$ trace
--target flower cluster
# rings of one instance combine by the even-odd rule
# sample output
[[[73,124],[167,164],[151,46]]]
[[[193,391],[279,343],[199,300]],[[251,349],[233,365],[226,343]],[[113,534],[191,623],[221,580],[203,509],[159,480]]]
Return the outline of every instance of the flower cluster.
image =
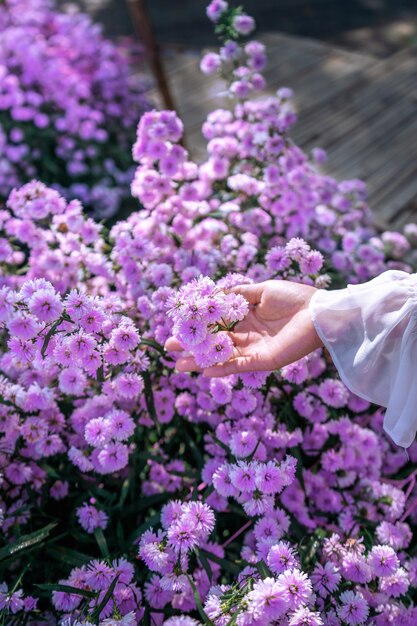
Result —
[[[130,52],[117,47],[101,35],[100,28],[92,23],[84,13],[60,13],[49,0],[35,0],[28,5],[25,0],[8,0],[0,6],[0,153],[0,197],[6,198],[12,187],[37,177],[48,183],[52,183],[70,197],[78,196],[101,217],[108,217],[116,212],[122,200],[126,200],[133,167],[128,156],[130,145],[133,140],[132,131],[142,111],[147,108],[144,79],[133,78],[129,63]]]
[[[55,608],[67,614],[72,623],[80,625],[90,623],[90,619],[96,614],[102,626],[110,626],[117,621],[111,617],[116,614],[119,618],[121,626],[133,626],[139,623],[143,616],[142,595],[141,591],[134,582],[134,566],[124,559],[117,559],[109,563],[103,560],[93,560],[85,566],[79,567],[72,570],[68,579],[61,580],[60,584],[74,588],[74,593],[66,591],[53,591],[52,602]],[[114,584],[112,596],[107,602],[103,602],[110,584]],[[91,598],[87,601],[84,597]]]
[[[22,589],[9,590],[6,583],[0,583],[0,610],[6,611],[10,614],[15,614],[23,610],[23,611],[28,612],[36,608],[37,600],[31,596],[24,596]]]
[[[175,372],[173,356],[161,347],[171,334],[203,365],[225,359],[232,348],[227,332],[249,312],[247,301],[237,296],[241,283],[283,279],[326,288],[364,281],[389,268],[411,269],[417,243],[417,226],[409,224],[403,233],[377,233],[372,226],[362,181],[336,181],[321,170],[325,155],[318,149],[309,157],[289,139],[295,118],[289,89],[280,89],[276,97],[249,99],[260,86],[266,51],[256,42],[238,43],[253,27],[253,20],[223,0],[212,0],[207,11],[222,41],[214,64],[228,80],[233,106],[211,112],[203,129],[209,148],[203,163],[194,163],[181,143],[183,126],[174,111],[146,112],[140,120],[133,155],[138,164],[131,190],[143,207],[108,231],[84,215],[80,201],[66,202],[57,191],[35,181],[13,191],[0,217],[0,404],[1,531],[5,541],[0,550],[0,620],[78,626],[132,626],[140,621],[156,626],[195,626],[201,624],[249,626],[385,626],[416,623],[417,560],[414,556],[417,519],[417,444],[408,449],[410,460],[385,437],[382,430],[383,410],[352,394],[339,379],[326,351],[319,350],[273,373],[248,373],[217,378]]]
[[[173,336],[177,338],[186,349],[191,351],[199,367],[205,367],[228,360],[234,351],[232,341],[226,331],[231,330],[237,322],[242,321],[248,312],[249,306],[244,297],[239,294],[222,292],[210,278],[201,278],[184,285],[175,296],[168,301],[168,313],[174,321]]]
[[[183,502],[174,500],[165,505],[161,512],[162,531],[147,530],[142,536],[139,545],[139,555],[149,569],[154,573],[145,587],[145,596],[152,609],[162,609],[169,603],[174,607],[189,611],[196,608],[194,586],[200,596],[204,597],[207,593],[211,582],[218,579],[221,571],[215,560],[225,556],[221,547],[208,541],[214,526],[215,520],[213,511],[208,505],[197,501]],[[199,562],[195,563],[195,554]]]
[[[53,500],[62,500],[68,495],[70,480],[45,469],[45,462],[65,457],[71,468],[77,467],[80,472],[114,473],[124,469],[134,448],[132,440],[136,427],[133,415],[141,410],[143,383],[141,372],[146,369],[147,359],[140,345],[141,338],[134,321],[123,312],[123,303],[116,294],[100,295],[102,278],[111,275],[104,264],[90,283],[93,291],[86,293],[88,271],[100,266],[102,241],[99,236],[100,227],[82,214],[81,205],[76,202],[67,203],[58,193],[34,182],[12,192],[8,204],[13,213],[3,212],[3,229],[12,242],[11,264],[4,263],[0,299],[0,322],[2,342],[0,392],[3,401],[0,411],[2,427],[0,465],[3,475],[1,503],[6,508],[3,530],[12,533],[15,524],[27,522],[36,506],[30,494],[41,494],[48,489]],[[94,527],[102,527],[107,515],[87,506],[77,512],[81,524],[90,533]],[[23,275],[8,272],[26,263],[30,266]],[[80,271],[87,281],[83,289],[80,283]],[[67,268],[68,275],[61,274]]]

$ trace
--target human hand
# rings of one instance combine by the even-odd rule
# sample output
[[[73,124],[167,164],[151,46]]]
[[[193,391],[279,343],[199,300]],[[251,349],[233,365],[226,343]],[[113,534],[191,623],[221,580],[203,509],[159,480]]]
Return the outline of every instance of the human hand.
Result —
[[[229,334],[235,347],[232,357],[224,363],[201,370],[197,365],[193,357],[186,354],[181,355],[176,362],[176,369],[180,371],[202,371],[205,376],[216,377],[253,371],[273,371],[299,359],[323,345],[316,331],[308,310],[308,305],[317,288],[285,280],[270,280],[256,284],[242,285],[229,290],[244,296],[251,306],[248,315]],[[165,346],[168,351],[183,351],[180,342],[172,337],[167,340]]]

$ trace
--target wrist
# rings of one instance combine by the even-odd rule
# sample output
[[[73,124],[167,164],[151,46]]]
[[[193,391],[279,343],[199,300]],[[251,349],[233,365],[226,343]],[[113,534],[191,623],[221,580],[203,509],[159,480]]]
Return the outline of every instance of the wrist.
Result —
[[[316,295],[320,290],[312,286],[312,290],[307,298],[306,303],[306,312],[308,320],[308,324],[310,329],[310,333],[309,333],[312,338],[312,344],[315,345],[315,349],[325,346],[317,330],[313,309],[314,299]]]

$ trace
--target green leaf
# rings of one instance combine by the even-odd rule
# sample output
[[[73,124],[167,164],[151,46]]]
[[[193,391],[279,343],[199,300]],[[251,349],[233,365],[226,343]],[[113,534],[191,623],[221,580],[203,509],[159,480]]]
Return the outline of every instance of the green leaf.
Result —
[[[62,546],[46,546],[45,552],[54,559],[62,563],[63,562],[75,567],[79,567],[89,562],[93,557],[84,554],[75,550]]]
[[[164,347],[156,341],[152,339],[148,339],[142,338],[141,337],[140,346],[143,345],[148,346],[153,348],[160,353],[163,357],[167,356]]]
[[[218,564],[222,566],[226,570],[234,574],[239,574],[241,570],[239,566],[232,562],[222,558],[206,550],[200,549],[199,553],[204,555],[208,560]]]
[[[196,462],[198,468],[200,469],[202,468],[204,464],[204,460],[199,448],[198,447],[195,442],[192,438],[187,439],[187,444]]]
[[[104,369],[102,364],[97,370],[97,375],[96,373],[97,381],[100,382],[104,382]]]
[[[10,401],[5,399],[1,394],[0,397],[0,405],[2,405],[14,407],[17,406],[12,402]]]
[[[110,557],[110,553],[102,528],[95,528],[94,533],[97,543],[102,555],[104,558],[109,559]]]
[[[118,506],[120,508],[122,508],[126,500],[127,496],[129,492],[130,482],[129,478],[126,478],[122,485]]]
[[[60,318],[53,323],[45,337],[44,342],[42,346],[41,353],[42,357],[44,357],[51,338],[55,332],[57,328],[63,321],[63,317],[61,316]]]
[[[261,561],[260,560],[256,565],[256,567],[259,573],[262,577],[263,578],[271,577],[271,573],[269,569],[262,559]]]
[[[241,609],[239,609],[235,611],[230,620],[227,622],[226,626],[234,626],[236,623],[237,618],[241,612]]]
[[[195,550],[197,557],[206,573],[209,579],[210,583],[211,585],[212,583],[212,570],[209,562],[206,557],[201,551],[200,549],[196,548]]]
[[[136,529],[130,535],[127,542],[130,546],[138,537],[151,527],[159,523],[160,517],[160,513],[155,513]]]
[[[158,433],[160,433],[160,424],[158,420],[156,411],[155,406],[151,380],[149,372],[146,371],[142,373],[144,384],[144,390],[146,406],[149,414],[155,426]]]
[[[192,589],[194,598],[196,605],[198,611],[204,623],[209,626],[215,626],[213,622],[209,618],[205,612],[203,608],[199,594],[196,586],[193,580],[189,574],[186,574],[188,580]]]
[[[97,598],[97,593],[89,590],[81,589],[69,585],[61,584],[45,583],[43,584],[35,584],[35,586],[45,591],[59,591],[73,594],[80,595],[87,598]]]
[[[25,535],[24,535],[17,540],[1,549],[0,550],[0,561],[16,553],[33,545],[42,542],[50,534],[51,530],[57,526],[57,523],[52,523],[35,532]]]
[[[226,444],[225,444],[212,433],[210,433],[210,435],[214,442],[218,445],[228,453],[230,454],[230,450]]]
[[[135,508],[136,511],[141,511],[149,508],[155,504],[158,504],[167,500],[171,498],[170,494],[165,492],[160,494],[153,494],[140,499],[140,500]]]
[[[120,572],[113,580],[99,605],[95,608],[92,614],[92,620],[98,620],[102,611],[106,606],[110,599],[113,593],[118,580],[120,575]]]
[[[120,519],[117,520],[116,529],[116,533],[117,539],[119,546],[124,546],[125,544],[125,540],[123,526],[120,520]]]

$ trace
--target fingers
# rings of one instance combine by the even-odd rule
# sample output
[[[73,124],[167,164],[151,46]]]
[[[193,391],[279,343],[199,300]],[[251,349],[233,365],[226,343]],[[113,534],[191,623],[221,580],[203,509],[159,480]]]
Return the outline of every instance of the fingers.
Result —
[[[165,343],[165,347],[166,351],[171,352],[183,351],[183,348],[181,344],[177,339],[173,337],[169,337]]]
[[[197,366],[195,359],[191,356],[185,356],[177,359],[175,365],[175,369],[181,372],[191,372],[193,371],[198,372],[202,372],[201,368]]]
[[[203,375],[209,377],[220,377],[247,372],[260,371],[270,371],[271,367],[270,364],[262,363],[263,362],[252,355],[250,356],[241,356],[231,359],[225,363],[206,368],[203,371]],[[265,366],[269,364],[269,368]]]
[[[254,305],[258,304],[261,300],[262,294],[264,287],[264,283],[257,283],[253,284],[245,284],[234,287],[226,292],[239,294],[243,296],[250,304]]]

